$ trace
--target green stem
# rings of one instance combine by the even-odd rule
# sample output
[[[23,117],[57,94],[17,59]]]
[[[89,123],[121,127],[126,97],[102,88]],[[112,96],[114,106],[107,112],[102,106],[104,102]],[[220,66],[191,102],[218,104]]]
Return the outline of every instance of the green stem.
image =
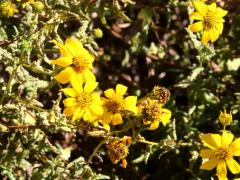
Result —
[[[94,150],[93,152],[89,157],[87,162],[90,163],[91,163],[92,160],[94,156],[102,146],[104,144],[108,141],[109,137],[107,137],[103,139],[97,146]]]
[[[149,141],[145,140],[139,140],[136,142],[144,143],[150,145],[158,145],[159,143]]]
[[[44,74],[51,76],[52,76],[52,73],[50,73],[40,69],[27,64],[21,64],[22,66],[29,69],[34,72]]]
[[[7,88],[5,92],[2,96],[0,100],[0,104],[2,104],[4,100],[5,97],[10,94],[11,88],[11,84],[17,70],[19,66],[16,66],[13,70],[10,76],[9,80],[7,84]]]
[[[49,110],[44,109],[31,104],[29,104],[31,103],[20,99],[16,99],[16,101],[29,107],[30,108],[34,109],[38,111],[50,112],[49,111]]]

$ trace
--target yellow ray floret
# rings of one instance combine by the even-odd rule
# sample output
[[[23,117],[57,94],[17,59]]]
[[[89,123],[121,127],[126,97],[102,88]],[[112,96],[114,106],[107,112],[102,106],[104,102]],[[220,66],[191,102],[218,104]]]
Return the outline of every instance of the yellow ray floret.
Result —
[[[64,68],[66,68],[54,77],[59,82],[63,84],[68,83],[71,79],[76,78],[83,83],[87,81],[95,81],[95,77],[92,71],[93,67],[92,64],[94,60],[94,56],[92,55],[85,49],[80,41],[76,39],[72,38],[68,38],[65,43],[64,45],[54,40],[53,41],[57,46],[60,50],[62,57],[59,58],[51,61],[52,64],[56,64]]]
[[[214,42],[220,37],[218,36],[222,34],[223,28],[224,19],[223,18],[228,12],[216,6],[216,3],[212,3],[211,5],[207,5],[200,1],[194,1],[193,4],[196,10],[197,11],[190,14],[190,19],[198,20],[199,21],[195,23],[188,26],[189,29],[193,32],[203,31],[202,38],[201,40],[203,44],[207,43],[209,41]]]
[[[203,169],[207,170],[211,170],[216,167],[217,167],[217,176],[222,179],[223,179],[228,176],[227,175],[227,167],[234,174],[236,174],[240,172],[240,165],[235,161],[233,157],[236,156],[240,156],[240,138],[238,138],[233,141],[234,135],[225,131],[222,134],[222,136],[218,134],[205,134],[201,136],[200,137],[202,143],[210,149],[205,149],[201,150],[200,155],[203,158],[207,158],[208,160],[203,163],[200,168]]]
[[[127,88],[127,87],[123,85],[117,83],[116,90],[112,89],[107,89],[109,90],[104,91],[105,99],[104,97],[102,98],[103,102],[104,113],[102,119],[103,126],[104,125],[110,125],[108,124],[116,125],[120,124],[123,122],[121,112],[125,110],[132,111],[130,112],[137,113],[137,106],[136,108],[137,97],[135,96],[129,96],[125,98],[124,97],[125,92],[126,94]]]
[[[67,96],[69,97],[67,98],[63,101],[65,108],[63,113],[67,116],[72,116],[73,121],[77,120],[82,119],[85,121],[93,122],[96,118],[97,117],[102,115],[103,113],[102,102],[99,94],[93,92],[96,87],[97,87],[98,83],[96,82],[89,82],[89,81],[84,84],[84,86],[78,81],[71,81],[73,88],[65,88],[60,90]]]
[[[14,16],[14,14],[18,12],[18,10],[15,4],[14,4],[10,2],[6,1],[0,4],[0,10],[2,14],[8,17],[10,17]]]

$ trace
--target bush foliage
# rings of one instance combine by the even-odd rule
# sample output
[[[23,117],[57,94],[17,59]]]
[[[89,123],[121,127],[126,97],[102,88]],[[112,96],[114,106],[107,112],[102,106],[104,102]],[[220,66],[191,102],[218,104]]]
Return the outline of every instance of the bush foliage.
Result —
[[[229,126],[224,126],[224,130],[232,133],[236,138],[240,136],[239,122],[240,110],[239,73],[240,69],[240,18],[239,14],[240,8],[238,1],[232,0],[208,0],[206,4],[216,3],[219,8],[229,11],[225,18],[223,32],[214,43],[201,43],[202,32],[193,32],[187,27],[194,22],[189,16],[196,9],[192,1],[170,0],[114,0],[110,1],[104,0],[27,0],[3,0],[0,5],[0,109],[0,179],[137,179],[204,179],[217,178],[215,170],[207,171],[201,169],[202,159],[200,153],[206,144],[202,143],[200,138],[203,133],[212,133],[221,134],[223,129],[219,119],[220,112],[232,113],[232,121]],[[98,83],[95,93],[103,97],[107,89],[116,88],[117,84],[122,84],[128,88],[124,98],[131,96],[137,97],[137,107],[136,112],[127,107],[120,112],[124,123],[104,123],[100,116],[95,120],[86,120],[80,117],[74,121],[63,112],[66,105],[63,89],[72,87],[72,82],[63,84],[57,81],[55,77],[63,68],[51,62],[63,55],[61,49],[54,41],[64,44],[68,38],[77,39],[94,58],[92,71]],[[239,177],[238,173],[233,174],[229,172],[227,178],[232,179]],[[157,123],[156,130],[150,130],[153,123]],[[168,102],[160,101],[159,96]]]

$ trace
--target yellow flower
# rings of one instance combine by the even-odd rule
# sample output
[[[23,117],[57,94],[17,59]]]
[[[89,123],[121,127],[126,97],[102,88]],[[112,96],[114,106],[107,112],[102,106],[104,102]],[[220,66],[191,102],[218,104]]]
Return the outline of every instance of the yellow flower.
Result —
[[[142,102],[138,105],[139,109],[139,112],[142,116],[143,120],[143,122],[145,125],[149,125],[150,124],[149,130],[154,130],[158,128],[160,121],[165,126],[169,121],[171,117],[171,111],[167,109],[163,108],[162,109],[162,104],[155,100],[151,100],[149,97],[148,99]]]
[[[34,0],[18,0],[16,1],[26,3],[33,4],[36,2]]]
[[[0,9],[2,14],[8,17],[12,17],[14,14],[18,12],[16,5],[10,2],[6,1],[0,4]]]
[[[92,71],[91,71],[93,68],[92,64],[94,60],[94,57],[85,49],[80,41],[76,39],[72,38],[68,38],[65,43],[64,45],[63,45],[55,40],[52,41],[57,45],[60,50],[60,52],[64,56],[50,62],[53,64],[56,64],[60,66],[65,68],[65,69],[55,76],[55,79],[61,83],[64,84],[68,82],[73,78],[76,78],[83,83],[87,81],[95,81],[95,77]]]
[[[96,28],[95,30],[94,28],[94,34],[96,38],[102,38],[103,37],[103,33],[101,29],[100,28]]]
[[[205,134],[200,136],[202,143],[210,149],[205,149],[201,150],[200,155],[203,158],[207,158],[208,160],[201,165],[200,169],[211,170],[216,167],[217,167],[217,173],[218,177],[222,178],[222,179],[227,176],[227,167],[234,174],[236,174],[240,172],[240,166],[233,158],[233,156],[240,156],[240,138],[238,138],[233,141],[234,136],[230,133],[227,133],[225,130],[222,134],[222,136],[218,134]]]
[[[221,124],[225,127],[231,124],[232,120],[232,115],[230,111],[229,115],[227,112],[226,114],[226,110],[225,108],[224,112],[220,112],[219,119]]]
[[[215,42],[218,38],[221,33],[222,35],[224,19],[223,18],[228,12],[218,7],[216,7],[216,3],[212,3],[211,5],[207,5],[202,2],[198,1],[193,2],[195,9],[198,11],[191,14],[190,15],[190,19],[200,20],[199,21],[195,23],[188,26],[189,29],[193,32],[203,31],[202,38],[201,40],[203,44],[209,42],[207,41]]]
[[[31,5],[35,4],[35,1],[33,0],[17,0],[18,2],[22,2],[22,7],[25,8],[27,4],[31,4]]]
[[[42,12],[44,9],[44,4],[42,2],[38,1],[36,1],[33,6],[35,9],[36,10],[39,12]]]
[[[108,151],[109,157],[113,164],[117,164],[121,159],[122,163],[122,167],[126,168],[127,164],[127,163],[126,159],[125,159],[128,154],[128,149],[131,143],[132,142],[131,137],[125,136],[120,140],[115,140],[109,143],[107,147],[108,149]]]
[[[123,85],[119,84],[117,84],[116,89],[116,91],[113,89],[112,88],[105,91],[104,90],[104,94],[106,98],[102,98],[103,102],[104,113],[102,119],[102,123],[107,127],[110,123],[113,125],[117,125],[122,123],[123,122],[121,112],[125,110],[132,111],[130,112],[137,113],[137,106],[136,108],[137,97],[135,96],[129,96],[125,98],[123,96],[126,92],[127,91],[127,87]]]
[[[96,117],[101,116],[103,113],[102,102],[99,94],[93,92],[96,87],[97,87],[98,83],[96,82],[89,82],[89,81],[85,83],[84,87],[83,88],[83,84],[78,82],[79,81],[71,81],[73,88],[67,88],[61,89],[68,98],[67,98],[63,101],[65,108],[63,113],[67,116],[72,116],[73,121],[81,119],[92,122],[96,120]]]

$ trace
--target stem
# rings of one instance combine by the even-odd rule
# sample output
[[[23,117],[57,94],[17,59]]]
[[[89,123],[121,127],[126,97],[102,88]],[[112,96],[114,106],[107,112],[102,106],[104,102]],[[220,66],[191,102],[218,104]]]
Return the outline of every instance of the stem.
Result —
[[[47,126],[43,125],[14,125],[10,126],[5,126],[9,129],[39,129],[43,127],[55,127],[55,125],[51,125]]]
[[[108,142],[109,137],[107,137],[103,139],[97,146],[94,150],[93,152],[89,157],[87,162],[90,163],[91,163],[92,160],[94,156],[97,152],[102,146],[102,145],[106,143],[107,140]]]
[[[13,70],[13,71],[10,76],[9,80],[7,84],[7,88],[5,92],[2,96],[0,100],[0,104],[2,104],[4,99],[6,96],[7,94],[8,96],[11,90],[11,83],[19,66],[16,66]]]
[[[57,148],[53,145],[52,145],[50,141],[46,138],[46,142],[54,153],[58,155],[61,160],[62,160],[66,165],[68,161],[60,156],[63,155],[59,152],[58,152]]]
[[[51,76],[53,74],[51,73],[50,73],[44,70],[45,69],[42,70],[40,69],[27,64],[21,64],[22,66],[29,69],[34,72],[44,74]]]
[[[38,111],[50,112],[49,111],[49,110],[44,109],[31,104],[29,104],[31,103],[20,99],[16,99],[16,101],[29,107],[30,108],[34,109]]]
[[[139,140],[136,142],[144,143],[150,145],[158,145],[159,143],[149,141],[145,140]]]

